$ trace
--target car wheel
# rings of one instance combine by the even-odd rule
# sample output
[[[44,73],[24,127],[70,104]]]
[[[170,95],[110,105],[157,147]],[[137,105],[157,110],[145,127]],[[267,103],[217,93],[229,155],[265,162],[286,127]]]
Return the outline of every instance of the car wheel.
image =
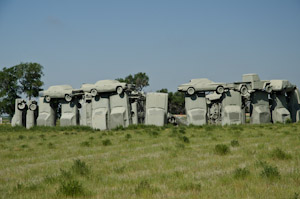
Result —
[[[120,86],[119,85],[116,89],[116,91],[118,94],[122,94],[123,92],[123,88]]]
[[[51,97],[47,95],[47,96],[44,97],[45,101],[49,103],[51,101]]]
[[[95,97],[98,93],[96,89],[92,89],[90,92],[93,97]]]
[[[20,102],[20,104],[19,102],[17,106],[19,110],[21,110],[25,109],[26,105],[24,102]]]
[[[37,105],[35,104],[31,104],[30,103],[29,108],[31,111],[35,111],[37,109]]]
[[[193,87],[189,87],[187,90],[187,94],[192,95],[195,93],[195,89]]]
[[[72,101],[72,97],[68,94],[65,95],[65,99],[67,102],[71,102]]]
[[[264,89],[267,93],[271,93],[272,91],[272,86],[270,85],[266,85]]]
[[[240,92],[242,95],[246,95],[248,93],[248,89],[247,86],[243,85],[240,87]]]
[[[224,92],[225,90],[223,86],[218,86],[216,89],[216,93],[219,94],[225,93]]]

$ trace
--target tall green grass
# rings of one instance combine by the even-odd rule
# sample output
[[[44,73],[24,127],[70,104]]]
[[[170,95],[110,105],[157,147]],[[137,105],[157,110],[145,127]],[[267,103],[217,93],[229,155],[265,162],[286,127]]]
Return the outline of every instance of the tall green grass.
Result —
[[[29,130],[22,127],[11,127],[7,125],[0,125],[0,198],[129,198],[293,198],[299,197],[300,171],[300,123],[287,124],[245,125],[221,126],[192,126],[184,127],[166,126],[162,127],[139,125],[133,125],[126,128],[120,128],[110,131],[96,131],[87,127],[35,127]]]

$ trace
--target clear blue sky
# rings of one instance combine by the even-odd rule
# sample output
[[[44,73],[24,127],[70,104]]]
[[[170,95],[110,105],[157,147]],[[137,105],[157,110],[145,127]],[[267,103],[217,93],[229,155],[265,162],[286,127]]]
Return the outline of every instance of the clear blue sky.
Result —
[[[300,87],[300,0],[235,0],[208,0],[204,1],[198,0],[151,0],[121,1],[63,0],[0,0],[0,69],[18,64],[22,62],[38,62],[44,66],[44,88],[59,84],[69,84],[75,87],[80,87],[82,83],[92,83],[102,79],[113,79],[140,72],[146,72],[150,78],[150,85],[145,91],[155,91],[161,88],[167,88],[174,92],[179,84],[187,82],[193,78],[206,77],[214,81],[225,82],[240,81],[242,73],[258,73],[262,79],[287,79]]]

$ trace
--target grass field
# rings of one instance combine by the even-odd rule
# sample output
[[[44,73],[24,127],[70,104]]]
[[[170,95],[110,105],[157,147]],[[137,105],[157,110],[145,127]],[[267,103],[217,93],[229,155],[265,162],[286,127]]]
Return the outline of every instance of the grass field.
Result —
[[[86,127],[48,128],[36,127],[30,130],[18,127],[14,128],[7,125],[0,125],[0,198],[7,198],[150,198],[269,198],[282,198],[293,199],[300,198],[300,123],[295,124],[251,125],[232,126],[174,127],[132,126],[126,129],[119,128],[113,131],[94,131]]]

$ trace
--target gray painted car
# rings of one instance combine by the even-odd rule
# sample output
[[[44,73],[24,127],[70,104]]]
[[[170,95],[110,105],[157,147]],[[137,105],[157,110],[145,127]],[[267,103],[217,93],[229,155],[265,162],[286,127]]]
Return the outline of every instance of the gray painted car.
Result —
[[[217,83],[210,80],[206,78],[202,78],[198,79],[193,79],[188,83],[182,84],[179,86],[178,87],[178,91],[182,92],[186,92],[188,95],[192,95],[196,92],[215,91],[219,94],[222,94],[225,90],[224,86],[222,85],[225,83]]]
[[[239,91],[242,95],[246,95],[248,93],[248,89],[247,85],[243,84],[242,82],[232,83],[222,83],[214,82],[206,78],[202,78],[198,79],[193,79],[188,83],[183,84],[179,86],[178,87],[178,91],[182,92],[186,92],[188,95],[192,95],[196,92],[210,92],[214,91],[218,94],[221,94],[230,89],[237,91]]]
[[[128,88],[127,83],[122,83],[116,80],[101,80],[99,81],[98,81],[94,84],[83,84],[80,89],[75,89],[73,92],[73,94],[78,93],[91,93],[93,97],[94,96],[95,96],[99,93],[116,92],[119,94],[124,93],[122,92]]]
[[[73,90],[72,86],[68,85],[56,85],[54,86],[50,86],[47,90],[39,92],[40,96],[40,97],[44,97],[46,102],[50,102],[52,98],[53,99],[64,99],[68,102],[72,101],[73,96],[72,92]]]

